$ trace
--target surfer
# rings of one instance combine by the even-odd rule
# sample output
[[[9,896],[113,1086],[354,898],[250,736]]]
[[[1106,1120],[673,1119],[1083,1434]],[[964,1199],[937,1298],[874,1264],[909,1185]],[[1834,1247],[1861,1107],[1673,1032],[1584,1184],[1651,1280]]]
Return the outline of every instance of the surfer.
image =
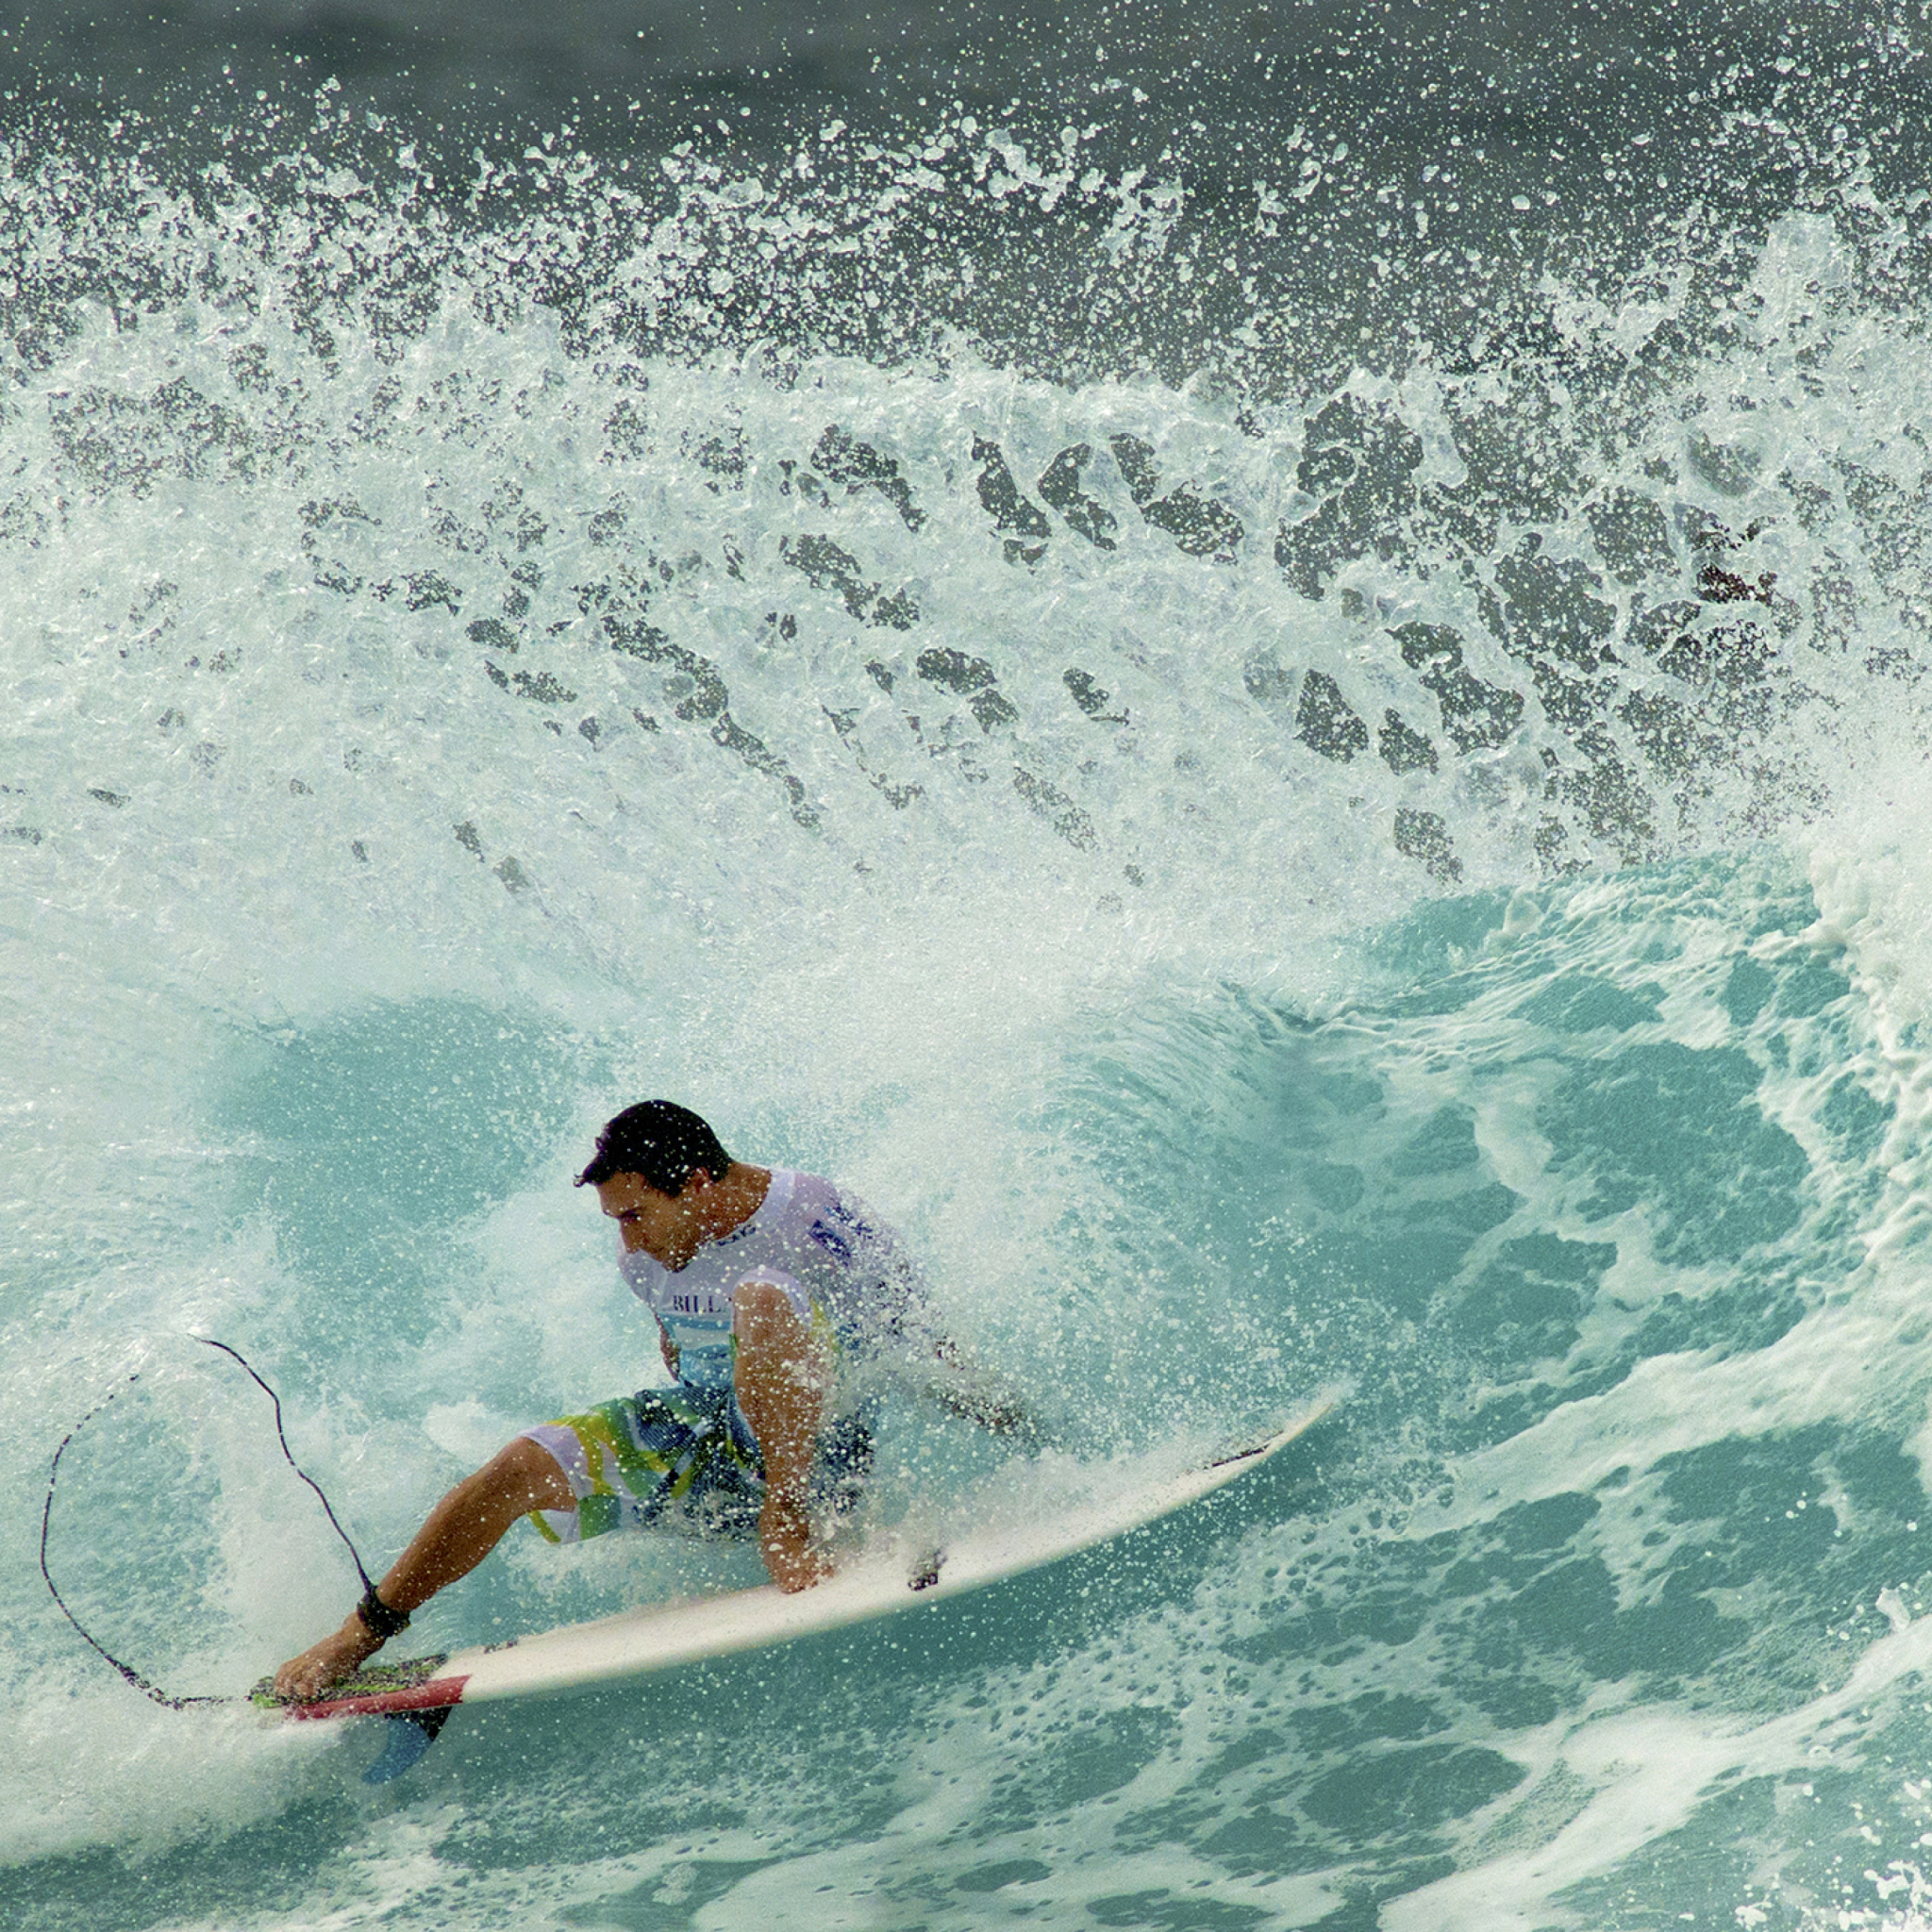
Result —
[[[878,1376],[911,1380],[945,1408],[1001,1433],[1037,1441],[1039,1432],[1020,1403],[991,1389],[933,1321],[918,1274],[891,1232],[831,1181],[734,1160],[698,1114],[657,1099],[626,1108],[605,1125],[576,1185],[594,1187],[603,1212],[618,1224],[623,1278],[655,1316],[672,1387],[648,1389],[525,1430],[441,1500],[399,1558],[336,1631],[279,1668],[275,1688],[283,1697],[310,1700],[363,1663],[438,1591],[471,1572],[525,1514],[549,1541],[567,1543],[623,1527],[647,1527],[675,1510],[703,1529],[756,1535],[771,1580],[787,1592],[807,1589],[830,1573],[822,1531],[854,1504],[871,1464],[870,1419]]]

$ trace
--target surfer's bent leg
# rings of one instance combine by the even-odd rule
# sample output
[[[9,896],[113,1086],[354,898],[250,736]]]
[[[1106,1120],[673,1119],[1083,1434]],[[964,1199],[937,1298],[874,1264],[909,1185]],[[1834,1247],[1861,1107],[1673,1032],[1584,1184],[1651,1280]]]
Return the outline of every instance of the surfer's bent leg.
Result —
[[[520,1435],[486,1465],[448,1491],[377,1586],[378,1599],[388,1609],[406,1616],[475,1567],[519,1517],[537,1509],[569,1508],[574,1501],[569,1482],[554,1457],[539,1443]],[[278,1695],[302,1700],[313,1699],[373,1656],[385,1641],[370,1628],[358,1608],[336,1632],[281,1667],[275,1679]]]

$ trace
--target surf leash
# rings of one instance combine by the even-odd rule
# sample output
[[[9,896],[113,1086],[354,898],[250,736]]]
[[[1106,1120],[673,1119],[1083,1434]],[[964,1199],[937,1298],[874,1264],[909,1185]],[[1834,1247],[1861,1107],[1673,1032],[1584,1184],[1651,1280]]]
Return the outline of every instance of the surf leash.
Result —
[[[127,1387],[141,1379],[137,1372],[83,1416],[65,1435],[53,1457],[43,1507],[40,1549],[40,1571],[58,1607],[81,1638],[129,1684],[158,1704],[172,1709],[245,1701],[219,1695],[173,1696],[157,1686],[125,1662],[114,1656],[87,1630],[63,1598],[50,1573],[48,1558],[52,1509],[61,1458],[73,1440]],[[351,1539],[341,1525],[320,1485],[297,1464],[287,1441],[280,1401],[276,1391],[234,1347],[209,1337],[189,1337],[231,1357],[269,1397],[274,1407],[275,1431],[286,1461],[319,1498],[328,1521],[348,1551],[367,1592],[375,1588]]]
[[[316,1495],[329,1522],[350,1555],[365,1593],[375,1592],[376,1585],[365,1567],[354,1543],[341,1524],[321,1486],[296,1463],[286,1439],[281,1404],[277,1393],[240,1353],[228,1344],[210,1338],[196,1337],[192,1339],[230,1357],[269,1397],[273,1406],[275,1429],[282,1452],[291,1468]]]

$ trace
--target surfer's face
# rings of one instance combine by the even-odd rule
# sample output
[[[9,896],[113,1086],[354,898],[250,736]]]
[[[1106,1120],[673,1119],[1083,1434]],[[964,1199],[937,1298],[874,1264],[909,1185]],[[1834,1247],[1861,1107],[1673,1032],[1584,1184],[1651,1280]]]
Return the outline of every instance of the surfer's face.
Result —
[[[703,1198],[708,1188],[708,1177],[700,1173],[675,1197],[655,1189],[635,1173],[620,1173],[596,1185],[602,1212],[618,1222],[626,1252],[643,1252],[668,1269],[679,1270],[691,1259],[705,1238],[702,1223]]]

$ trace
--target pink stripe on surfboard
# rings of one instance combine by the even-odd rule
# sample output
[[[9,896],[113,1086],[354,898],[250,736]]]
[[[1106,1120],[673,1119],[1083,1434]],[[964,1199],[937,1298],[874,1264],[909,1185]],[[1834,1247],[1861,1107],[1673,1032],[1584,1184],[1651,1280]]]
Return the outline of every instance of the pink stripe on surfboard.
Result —
[[[286,1716],[294,1722],[354,1715],[389,1715],[454,1706],[460,1702],[468,1674],[432,1679],[409,1688],[287,1707]]]

